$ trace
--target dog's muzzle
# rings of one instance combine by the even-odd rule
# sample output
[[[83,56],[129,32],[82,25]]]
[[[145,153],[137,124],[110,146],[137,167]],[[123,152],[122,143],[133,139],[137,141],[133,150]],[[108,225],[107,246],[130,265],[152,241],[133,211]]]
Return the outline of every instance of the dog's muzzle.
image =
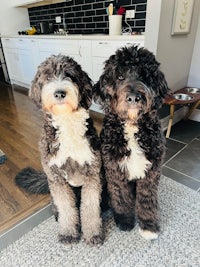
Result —
[[[61,100],[65,98],[67,93],[65,92],[67,91],[62,90],[58,90],[54,93],[54,97],[59,100]]]

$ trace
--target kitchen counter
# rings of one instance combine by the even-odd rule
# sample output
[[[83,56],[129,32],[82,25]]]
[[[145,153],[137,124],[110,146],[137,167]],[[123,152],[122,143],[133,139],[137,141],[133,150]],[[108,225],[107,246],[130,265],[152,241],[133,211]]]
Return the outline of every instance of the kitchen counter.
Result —
[[[144,35],[116,35],[98,34],[87,34],[89,35],[83,34],[68,34],[64,35],[54,34],[50,34],[44,35],[46,34],[34,35],[28,35],[8,34],[2,34],[1,37],[6,38],[20,38],[43,39],[58,39],[85,40],[119,40],[124,41],[122,40],[131,41],[135,40],[140,41],[144,41],[145,37]]]

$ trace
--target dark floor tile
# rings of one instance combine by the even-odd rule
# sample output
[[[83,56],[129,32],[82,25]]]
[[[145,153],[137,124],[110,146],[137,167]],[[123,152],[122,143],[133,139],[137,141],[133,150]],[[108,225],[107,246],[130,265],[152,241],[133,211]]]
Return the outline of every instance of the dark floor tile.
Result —
[[[189,144],[179,153],[171,160],[165,165],[184,174],[185,174],[196,179],[200,180],[200,140],[196,139]]]
[[[170,169],[167,167],[163,166],[162,170],[162,174],[167,177],[168,177],[192,189],[197,191],[200,187],[200,182],[197,181],[183,174],[179,173],[174,170]]]
[[[166,153],[164,161],[164,163],[166,162],[179,151],[185,146],[185,144],[175,141],[176,140],[167,139],[166,148]]]
[[[187,121],[182,120],[173,126],[170,134],[170,138],[181,141],[182,142],[187,143],[191,142],[194,138],[196,138],[200,136],[200,122],[198,122],[190,120],[185,120]]]

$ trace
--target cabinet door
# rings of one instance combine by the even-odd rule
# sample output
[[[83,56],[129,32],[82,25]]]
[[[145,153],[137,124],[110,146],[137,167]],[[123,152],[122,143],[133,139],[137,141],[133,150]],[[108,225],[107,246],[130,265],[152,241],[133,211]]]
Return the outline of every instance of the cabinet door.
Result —
[[[15,38],[2,38],[2,44],[5,57],[7,67],[9,74],[10,80],[18,78],[16,77],[21,77],[21,72],[19,60],[17,48],[17,42]]]
[[[36,71],[36,65],[37,63],[35,61],[37,57],[35,55],[33,51],[37,51],[35,46],[35,50],[32,50],[33,46],[31,44],[31,39],[21,38],[3,38],[2,42],[6,61],[7,66],[9,74],[11,80],[13,80],[30,85]]]
[[[6,63],[8,70],[9,76],[11,80],[16,80],[21,79],[22,75],[20,66],[20,62],[18,52],[17,54],[16,49],[5,47],[4,48],[4,53],[6,61]]]
[[[96,57],[92,59],[94,60],[93,61],[92,68],[93,66],[92,77],[94,82],[96,82],[100,79],[99,78],[103,71],[104,65],[104,61],[105,63],[106,58],[102,57]]]
[[[38,45],[38,40],[36,39],[31,39],[30,47],[31,51],[31,53],[30,51],[32,59],[33,65],[33,69],[34,75],[36,74],[37,70],[38,67],[40,63],[40,59]]]
[[[83,70],[88,74],[91,79],[92,77],[92,55],[91,57],[92,42],[89,40],[83,40],[79,41],[79,58],[77,58],[78,63],[81,65]]]
[[[39,60],[40,62],[39,63],[43,62],[43,61],[52,55],[56,53],[53,53],[53,51],[40,51],[39,54]]]
[[[73,58],[77,61],[80,61],[79,49],[77,40],[71,40],[47,39],[40,39],[42,40],[37,40],[39,41],[38,45],[40,58],[40,62],[44,61],[46,58],[52,55],[56,55],[61,54],[69,56]]]
[[[30,39],[22,38],[17,38],[18,55],[19,59],[20,66],[21,72],[21,77],[18,77],[18,81],[25,83],[30,85],[30,84],[33,79],[35,70],[34,65],[34,59],[33,61],[34,56],[33,52],[31,50],[31,41]]]
[[[30,50],[20,50],[19,53],[19,58],[21,70],[22,77],[21,75],[21,80],[19,80],[19,76],[17,80],[19,81],[30,85],[35,73],[35,70],[33,64],[32,57],[30,53]]]
[[[117,43],[113,41],[92,41],[92,77],[95,83],[99,78],[102,73],[104,65],[104,63],[109,57],[111,55],[116,51],[117,47],[116,48]]]

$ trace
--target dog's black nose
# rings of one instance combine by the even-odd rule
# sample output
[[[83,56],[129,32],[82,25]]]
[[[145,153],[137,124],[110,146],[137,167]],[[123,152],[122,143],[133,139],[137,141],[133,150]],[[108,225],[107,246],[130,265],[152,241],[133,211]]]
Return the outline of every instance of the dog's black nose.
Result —
[[[54,97],[58,99],[62,99],[65,98],[66,94],[66,92],[62,90],[59,90],[54,93]]]

